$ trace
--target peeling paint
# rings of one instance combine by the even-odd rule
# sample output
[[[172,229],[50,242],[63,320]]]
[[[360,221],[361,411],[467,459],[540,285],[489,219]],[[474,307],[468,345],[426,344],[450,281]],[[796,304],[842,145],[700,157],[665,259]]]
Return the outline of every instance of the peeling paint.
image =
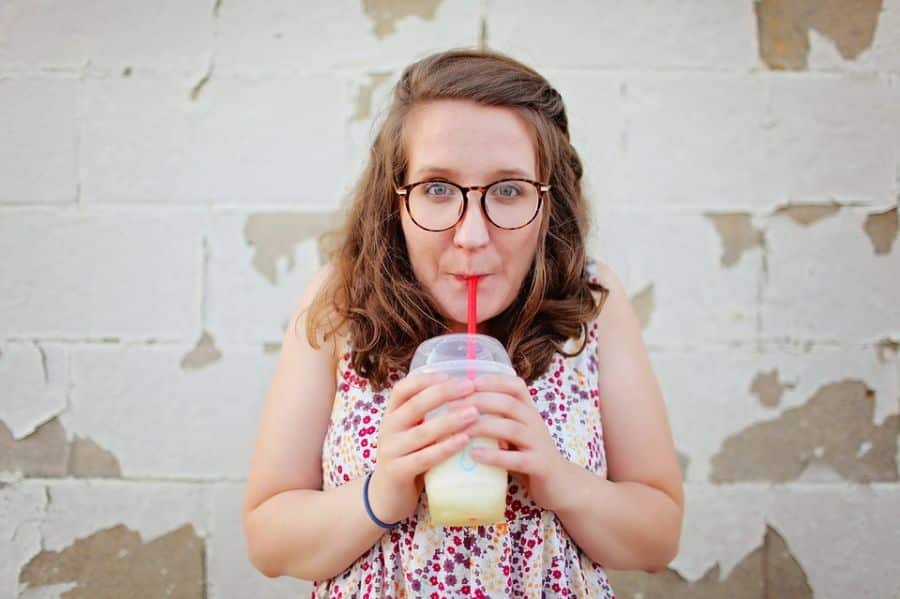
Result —
[[[772,526],[767,526],[762,545],[751,552],[732,569],[727,578],[721,579],[720,564],[715,564],[698,580],[689,582],[671,567],[658,573],[609,571],[609,579],[617,597],[649,599],[717,599],[723,597],[735,598],[788,597],[795,599],[805,599],[814,597],[806,573],[781,535]]]
[[[759,372],[751,383],[750,391],[759,398],[760,403],[768,407],[774,407],[778,406],[785,389],[792,389],[795,385],[788,383],[786,384],[779,381],[778,369],[767,372]]]
[[[0,472],[10,472],[19,474],[25,477],[63,477],[67,475],[70,449],[65,430],[56,417],[36,429],[33,433],[21,440],[16,440],[4,422],[0,421]]]
[[[395,32],[396,21],[406,17],[416,16],[424,20],[433,20],[442,0],[363,0],[363,7],[366,14],[375,23],[374,31],[377,38],[382,39],[388,35]]]
[[[763,231],[754,227],[751,221],[751,215],[747,213],[706,213],[705,216],[712,221],[721,239],[723,250],[721,257],[721,265],[727,268],[736,264],[744,251],[758,247],[763,247],[764,241],[764,235]]]
[[[59,345],[30,341],[14,342],[4,346],[6,352],[0,364],[0,386],[3,390],[3,400],[0,404],[0,418],[10,430],[14,438],[20,440],[33,433],[36,429],[64,411],[67,404],[68,364],[68,352]]]
[[[186,525],[146,543],[142,541],[140,534],[120,524],[78,540],[61,551],[43,551],[29,561],[19,574],[19,582],[29,589],[69,583],[77,584],[59,596],[65,599],[109,599],[122,597],[124,592],[130,596],[200,598],[204,597],[204,565],[205,543],[195,532],[192,525]]]
[[[858,0],[849,3],[842,0],[759,0],[753,3],[757,21],[760,58],[772,69],[783,70],[802,70],[807,68],[810,45],[809,32],[813,30],[833,41],[844,60],[854,60],[872,44],[882,6],[882,0]]]
[[[649,324],[652,313],[655,308],[655,293],[653,284],[650,284],[630,298],[641,325],[641,329],[645,329]]]
[[[841,209],[841,205],[836,203],[824,204],[788,205],[777,208],[774,213],[776,215],[783,215],[788,217],[796,223],[805,226],[809,226],[817,222],[835,214]]]
[[[337,224],[338,212],[315,213],[275,212],[253,214],[249,216],[244,228],[245,239],[255,250],[252,260],[253,267],[275,286],[278,278],[276,264],[279,259],[286,259],[288,272],[295,267],[294,251],[297,244],[314,237],[319,241],[320,258],[325,250],[323,246],[322,234]]]
[[[872,214],[868,215],[863,226],[865,232],[872,244],[876,255],[885,255],[890,253],[894,242],[898,235],[898,209],[895,205],[895,207],[884,212]]]
[[[807,469],[831,469],[845,479],[860,483],[898,481],[897,456],[900,414],[889,415],[880,426],[874,425],[875,393],[860,380],[846,380],[821,387],[805,405],[787,410],[775,420],[757,423],[725,440],[720,451],[711,459],[711,482],[764,481],[782,483],[800,478]],[[867,442],[869,450],[858,456],[858,447]],[[806,473],[805,480],[812,478]]]
[[[221,359],[222,355],[221,351],[215,347],[214,341],[212,337],[208,332],[204,332],[194,349],[184,356],[181,362],[181,368],[185,370],[192,369],[199,369],[209,365]]]
[[[356,111],[353,120],[361,121],[369,118],[371,112],[372,96],[375,89],[390,78],[390,73],[369,73],[369,83],[365,85],[360,86],[356,101]]]
[[[77,436],[69,443],[66,432],[58,418],[54,418],[23,439],[16,440],[4,423],[0,420],[0,472],[10,472],[24,477],[57,478],[68,476],[83,477],[121,477],[121,469],[117,458],[110,452],[104,449],[91,439]]]
[[[71,445],[69,473],[77,477],[104,478],[116,478],[121,477],[121,467],[116,457],[110,452],[104,449],[90,439],[81,437],[76,435]]]

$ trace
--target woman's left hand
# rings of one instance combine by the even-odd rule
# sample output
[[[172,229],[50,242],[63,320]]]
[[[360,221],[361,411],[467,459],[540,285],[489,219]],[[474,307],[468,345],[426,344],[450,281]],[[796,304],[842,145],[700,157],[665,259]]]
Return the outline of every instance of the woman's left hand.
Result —
[[[522,475],[525,488],[532,500],[543,509],[555,511],[567,491],[559,482],[567,464],[550,435],[547,425],[538,411],[523,379],[508,375],[482,375],[475,379],[475,391],[463,401],[476,406],[481,414],[478,420],[465,431],[471,438],[480,436],[498,439],[501,449],[474,448],[470,451],[472,459],[480,463],[496,466]]]

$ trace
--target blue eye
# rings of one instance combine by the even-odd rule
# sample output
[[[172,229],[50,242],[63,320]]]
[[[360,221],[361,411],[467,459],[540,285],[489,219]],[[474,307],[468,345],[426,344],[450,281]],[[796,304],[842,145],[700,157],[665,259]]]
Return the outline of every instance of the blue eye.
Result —
[[[509,199],[517,197],[521,195],[522,191],[520,187],[513,183],[504,183],[495,186],[492,190],[492,195],[494,195],[504,199]]]
[[[452,188],[448,185],[444,183],[436,182],[427,184],[425,190],[428,195],[444,196],[452,194]]]

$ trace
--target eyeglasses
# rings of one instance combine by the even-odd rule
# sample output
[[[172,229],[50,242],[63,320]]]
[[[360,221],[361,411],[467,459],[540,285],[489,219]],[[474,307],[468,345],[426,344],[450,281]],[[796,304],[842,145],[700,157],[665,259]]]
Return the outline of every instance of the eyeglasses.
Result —
[[[412,183],[396,188],[396,193],[404,197],[407,211],[415,224],[428,231],[439,232],[452,228],[461,221],[466,211],[469,191],[481,191],[481,205],[486,218],[496,227],[508,230],[523,228],[532,222],[539,212],[543,194],[550,189],[550,185],[526,179],[503,179],[484,186],[473,186],[465,187],[446,180],[427,180]]]

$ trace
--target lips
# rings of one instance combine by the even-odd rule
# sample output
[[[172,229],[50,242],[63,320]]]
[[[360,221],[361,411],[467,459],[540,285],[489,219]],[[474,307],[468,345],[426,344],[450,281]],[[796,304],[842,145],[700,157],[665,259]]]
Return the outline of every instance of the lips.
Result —
[[[490,275],[487,273],[483,273],[463,274],[451,273],[453,277],[459,280],[464,281],[471,277],[478,277],[481,279]]]

